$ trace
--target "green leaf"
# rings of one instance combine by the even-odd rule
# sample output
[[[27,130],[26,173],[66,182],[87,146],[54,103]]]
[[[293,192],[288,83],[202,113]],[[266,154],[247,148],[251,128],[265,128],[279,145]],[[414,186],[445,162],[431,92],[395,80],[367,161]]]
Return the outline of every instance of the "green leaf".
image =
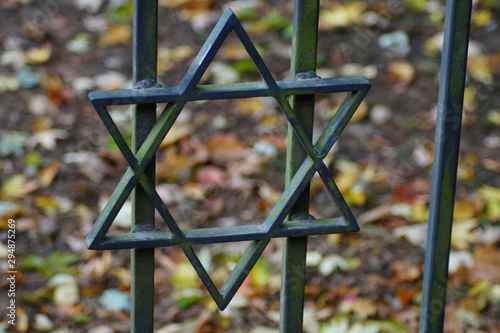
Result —
[[[204,294],[203,293],[200,289],[194,289],[188,288],[190,289],[184,289],[174,294],[175,297],[177,297],[177,306],[178,306],[180,310],[184,310],[199,302],[201,298],[202,298]]]

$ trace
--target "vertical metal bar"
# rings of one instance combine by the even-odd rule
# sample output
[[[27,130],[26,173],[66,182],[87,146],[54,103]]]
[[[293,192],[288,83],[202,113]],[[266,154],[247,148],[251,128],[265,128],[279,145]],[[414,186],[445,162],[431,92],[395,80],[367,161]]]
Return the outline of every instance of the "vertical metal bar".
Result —
[[[432,174],[431,196],[424,276],[420,323],[420,333],[437,333],[443,331],[449,258],[457,173],[465,80],[472,0],[448,0],[446,6],[445,28],[440,80],[438,114],[435,136],[434,159]]]
[[[158,6],[157,0],[134,0],[133,45],[133,80],[135,85],[145,80],[156,80],[157,70],[157,40]],[[131,256],[132,291],[131,308],[131,331],[136,333],[143,332],[153,332],[154,296],[154,247],[145,249],[132,249]],[[154,222],[155,208],[140,185],[132,192],[132,230],[143,230],[154,229]],[[132,151],[137,152],[156,120],[156,104],[141,104],[134,107],[133,118]],[[155,168],[154,157],[145,169],[145,173],[154,184],[155,178]]]
[[[280,333],[301,333],[303,329],[303,319],[305,276],[305,265],[307,246],[307,237],[284,238],[283,249],[283,258],[280,315]],[[295,79],[297,74],[316,70],[318,28],[319,6],[319,0],[294,0],[292,55],[291,68],[291,78]],[[292,96],[291,106],[310,137],[312,137],[315,95],[304,95],[302,96]],[[288,143],[286,181],[289,182],[307,155],[290,127],[288,133]],[[297,214],[309,214],[309,188],[308,186],[291,211],[290,216]]]

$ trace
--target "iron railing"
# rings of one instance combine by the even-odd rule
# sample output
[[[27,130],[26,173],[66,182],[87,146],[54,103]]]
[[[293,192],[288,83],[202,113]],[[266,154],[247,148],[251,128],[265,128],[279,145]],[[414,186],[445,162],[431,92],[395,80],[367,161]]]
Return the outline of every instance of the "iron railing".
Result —
[[[267,67],[235,15],[230,9],[226,10],[210,35],[179,86],[164,88],[156,83],[158,0],[134,0],[133,89],[93,92],[89,96],[95,108],[129,165],[122,179],[88,235],[86,242],[89,250],[132,249],[131,332],[153,332],[154,247],[179,246],[189,259],[207,289],[221,310],[226,307],[272,238],[284,237],[280,321],[280,332],[292,333],[302,332],[307,236],[358,231],[358,225],[323,161],[370,88],[369,82],[363,77],[321,79],[315,75],[318,33],[319,0],[294,0],[291,80],[275,81]],[[187,101],[246,98],[272,96],[278,103],[289,123],[286,181],[285,190],[268,216],[260,225],[181,230],[155,189],[155,153]],[[438,121],[436,130],[431,202],[424,279],[420,332],[442,332],[446,292],[447,273],[456,178],[469,29],[471,13],[471,0],[449,0],[447,4],[439,99]],[[262,77],[262,82],[220,85],[198,85],[199,81],[230,32],[234,30]],[[252,241],[221,289],[218,290],[193,250],[192,245],[233,241]],[[316,143],[312,144],[315,93],[348,93],[345,100]],[[342,216],[338,218],[317,220],[309,214],[309,182],[317,171]],[[108,105],[134,104],[132,150],[128,146],[107,110]],[[132,229],[130,233],[106,234],[129,194],[132,194]],[[155,208],[170,230],[161,231],[154,228]],[[156,103],[168,104],[156,120]]]

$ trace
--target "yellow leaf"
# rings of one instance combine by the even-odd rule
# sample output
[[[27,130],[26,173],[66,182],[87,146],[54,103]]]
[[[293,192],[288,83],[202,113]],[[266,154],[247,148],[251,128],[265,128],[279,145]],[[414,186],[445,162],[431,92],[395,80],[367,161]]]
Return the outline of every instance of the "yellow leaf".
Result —
[[[172,8],[179,7],[183,5],[193,1],[194,0],[159,0],[159,5],[163,7]]]
[[[176,47],[171,50],[171,57],[172,61],[183,61],[189,59],[193,56],[194,53],[193,48],[187,45],[181,45]]]
[[[467,250],[470,243],[473,243],[475,239],[475,235],[471,231],[478,226],[477,220],[473,219],[466,221],[455,221],[453,224],[451,240],[451,244],[455,249],[462,250]]]
[[[352,312],[358,317],[362,319],[366,319],[367,317],[376,314],[377,308],[373,302],[369,299],[357,298],[349,299],[344,299],[341,303],[339,307],[339,311],[343,313],[347,313]]]
[[[485,209],[483,213],[485,218],[491,221],[496,221],[500,219],[500,188],[486,185],[482,185],[478,190],[479,194],[482,196],[486,203]]]
[[[41,64],[47,62],[50,58],[52,53],[52,49],[51,44],[48,43],[41,47],[34,47],[28,50],[25,54],[25,60],[27,63],[34,64]]]
[[[177,268],[174,275],[172,279],[172,283],[177,289],[198,288],[200,281],[196,272],[192,266],[189,262],[181,262],[177,264]]]
[[[16,309],[17,320],[16,323],[16,328],[18,332],[27,332],[29,325],[28,315],[26,313],[21,307],[17,306]]]
[[[487,115],[487,117],[488,121],[495,125],[500,127],[500,111],[494,110],[490,110]]]
[[[358,108],[353,115],[351,119],[351,122],[356,122],[365,118],[367,118],[366,117],[368,113],[368,106],[366,102],[364,100],[359,106]]]
[[[411,220],[417,222],[426,222],[428,221],[429,211],[427,203],[423,202],[418,202],[417,200],[412,206],[412,211]]]
[[[191,127],[187,125],[183,125],[181,126],[175,126],[171,128],[162,142],[160,146],[160,148],[164,148],[190,135],[191,133]]]
[[[123,45],[128,45],[131,40],[131,29],[130,25],[112,25],[107,29],[103,35],[99,37],[98,45],[102,47],[106,47],[118,45],[122,44]]]
[[[472,18],[472,23],[478,27],[482,27],[489,23],[493,18],[491,12],[487,10],[476,10]]]
[[[465,111],[467,112],[471,112],[475,110],[476,106],[475,100],[476,96],[476,88],[472,86],[467,86],[464,91],[464,102],[463,106]]]
[[[59,170],[60,165],[59,161],[54,160],[46,167],[38,172],[38,177],[39,183],[42,188],[46,188],[47,187],[52,183]]]
[[[59,208],[59,203],[56,199],[49,197],[40,195],[36,197],[35,196],[34,203],[35,207],[42,210],[46,212],[50,211],[54,212],[55,211]]]
[[[459,221],[464,221],[476,218],[478,217],[484,206],[483,201],[477,196],[470,198],[464,195],[460,195],[459,200],[455,201],[454,210],[454,220]]]
[[[362,15],[366,8],[366,4],[363,2],[350,2],[344,5],[336,2],[329,8],[324,9],[320,12],[319,25],[320,30],[327,30],[338,27],[344,27],[351,24],[356,24],[362,22]]]
[[[410,62],[406,61],[393,61],[388,63],[388,69],[389,79],[402,82],[407,84],[414,80],[415,72],[415,68]]]
[[[349,204],[357,206],[362,206],[366,203],[366,199],[367,199],[365,190],[366,190],[364,185],[360,183],[355,183],[345,195],[344,197],[348,203]]]
[[[322,10],[320,13],[319,22],[319,28],[322,30],[327,30],[338,27],[344,27],[348,25],[349,21],[348,14],[346,8],[342,4],[338,3],[334,3],[331,8]]]
[[[433,56],[437,55],[442,49],[443,40],[443,36],[444,36],[442,32],[440,32],[425,41],[424,45],[424,51],[426,55]]]
[[[488,56],[481,55],[476,57],[469,57],[467,66],[467,70],[470,75],[475,79],[480,82],[486,84],[491,84],[493,81],[492,70],[490,65]]]
[[[362,22],[363,16],[363,14],[366,8],[366,3],[362,1],[358,1],[360,2],[347,2],[345,5],[345,9],[347,13],[349,23],[352,24],[356,24]]]
[[[271,204],[275,204],[278,200],[281,195],[281,191],[277,191],[271,187],[265,182],[263,182],[259,187],[259,196],[267,202]]]
[[[268,263],[261,256],[249,274],[250,282],[253,287],[260,288],[267,286],[272,275],[271,271]]]
[[[28,180],[25,175],[19,174],[11,177],[3,181],[1,191],[1,195],[8,198],[21,198],[25,197],[28,193],[32,192],[39,188],[39,186],[36,181]]]

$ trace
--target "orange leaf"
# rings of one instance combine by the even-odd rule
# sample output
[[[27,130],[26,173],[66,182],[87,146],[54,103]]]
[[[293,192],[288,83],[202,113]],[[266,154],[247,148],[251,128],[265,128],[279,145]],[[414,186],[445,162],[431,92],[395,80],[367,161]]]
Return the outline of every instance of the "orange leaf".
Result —
[[[418,292],[414,290],[409,290],[405,288],[399,288],[397,291],[397,295],[401,303],[401,307],[404,308],[408,306],[411,302],[413,298]]]

